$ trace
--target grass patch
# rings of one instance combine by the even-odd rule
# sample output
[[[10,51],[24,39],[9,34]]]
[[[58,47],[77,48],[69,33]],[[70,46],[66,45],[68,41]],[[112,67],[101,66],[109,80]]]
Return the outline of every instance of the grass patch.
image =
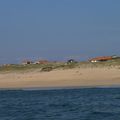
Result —
[[[88,62],[78,62],[68,63],[70,64],[66,63],[56,63],[42,64],[38,64],[22,65],[16,64],[15,66],[14,64],[12,65],[0,66],[0,72],[13,72],[11,71],[18,72],[33,71],[37,69],[37,70],[39,69],[41,71],[50,71],[56,69],[70,69],[78,67],[79,68],[90,68],[105,67],[113,67],[117,66],[120,70],[120,59],[117,59],[108,61],[94,63]]]

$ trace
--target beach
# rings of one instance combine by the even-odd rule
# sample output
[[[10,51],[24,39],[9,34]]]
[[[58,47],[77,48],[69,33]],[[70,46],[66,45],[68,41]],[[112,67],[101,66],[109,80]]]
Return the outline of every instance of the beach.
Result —
[[[113,68],[106,67],[100,68],[100,67],[98,68],[82,68],[64,69],[59,69],[53,70],[49,72],[41,72],[38,70],[31,71],[27,72],[16,72],[0,73],[0,89],[5,88],[14,88],[12,89],[21,88],[32,88],[39,87],[37,88],[52,87],[83,87],[102,86],[119,86],[120,84],[120,69],[118,68],[113,67]]]

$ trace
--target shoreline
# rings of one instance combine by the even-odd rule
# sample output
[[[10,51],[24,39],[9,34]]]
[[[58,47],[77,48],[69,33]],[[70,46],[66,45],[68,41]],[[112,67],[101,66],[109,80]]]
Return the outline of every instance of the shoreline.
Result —
[[[81,89],[115,89],[113,88],[117,89],[120,89],[120,84],[119,86],[117,85],[113,85],[109,86],[75,86],[71,87],[73,86],[69,87],[37,87],[39,88],[35,87],[21,88],[0,88],[0,91],[33,91],[46,90],[65,90],[76,89],[74,90]]]
[[[55,89],[64,88],[78,88],[88,87],[86,88],[95,87],[102,87],[106,86],[108,87],[120,86],[120,69],[116,68],[111,68],[106,67],[102,68],[82,68],[64,69],[66,70],[59,69],[48,72],[40,72],[36,70],[35,71],[20,73],[16,72],[4,73],[0,73],[0,89],[21,89],[38,88],[42,89],[49,88],[57,88]]]

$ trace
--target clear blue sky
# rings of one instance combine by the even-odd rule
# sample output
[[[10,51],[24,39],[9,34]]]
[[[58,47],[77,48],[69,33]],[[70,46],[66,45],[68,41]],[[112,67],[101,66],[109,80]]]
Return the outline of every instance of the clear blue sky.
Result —
[[[115,55],[120,55],[120,0],[0,0],[0,63],[4,63],[4,62],[8,63],[19,62],[23,59],[36,59],[40,58],[54,60],[64,60],[68,58],[73,57],[81,59],[86,59],[93,56],[112,55],[117,54]]]

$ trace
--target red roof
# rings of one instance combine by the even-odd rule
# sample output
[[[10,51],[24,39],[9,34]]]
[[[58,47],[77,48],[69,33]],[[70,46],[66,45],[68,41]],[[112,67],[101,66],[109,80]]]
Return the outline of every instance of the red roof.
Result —
[[[100,56],[102,57],[98,57],[90,59],[90,61],[96,60],[97,61],[102,61],[111,60],[113,58],[110,56]]]
[[[50,63],[46,60],[40,60],[35,63],[39,64],[45,64]]]

